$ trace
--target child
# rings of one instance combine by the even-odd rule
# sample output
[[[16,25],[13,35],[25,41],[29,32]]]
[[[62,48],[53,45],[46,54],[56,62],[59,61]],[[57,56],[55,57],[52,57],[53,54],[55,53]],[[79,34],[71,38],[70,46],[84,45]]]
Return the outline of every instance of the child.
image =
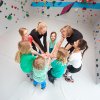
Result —
[[[29,75],[31,80],[32,80],[32,64],[36,57],[37,56],[33,56],[31,51],[31,47],[32,48],[30,43],[27,41],[20,41],[18,44],[18,49],[19,49],[17,53],[16,54],[15,61],[21,64],[20,65],[20,66],[23,72]]]
[[[49,53],[51,53],[54,48],[54,47],[56,43],[57,33],[55,32],[51,32],[50,36],[49,47]]]
[[[28,34],[28,30],[25,28],[20,28],[19,31],[20,36],[22,37],[22,41],[29,41],[31,44],[31,46],[33,42],[34,43],[38,49],[42,52],[43,52],[37,43],[33,40],[32,36]]]
[[[41,84],[41,89],[45,89],[46,85],[46,76],[48,69],[50,59],[49,58],[47,65],[46,62],[45,58],[44,58],[40,56],[38,56],[33,62],[33,78],[34,82],[33,80],[33,85],[36,86],[39,84]]]
[[[73,46],[74,48],[74,50],[71,55],[70,55],[68,64],[66,72],[64,75],[66,81],[70,82],[74,82],[74,79],[73,81],[71,73],[75,73],[80,71],[82,66],[82,58],[84,53],[88,48],[87,42],[83,39],[78,39],[80,40],[75,41]],[[83,49],[83,54],[82,52]]]
[[[57,77],[58,78],[62,77],[65,71],[65,68],[68,66],[66,64],[68,55],[68,51],[62,47],[60,47],[57,53],[57,57],[56,60],[54,60],[51,64],[52,68],[48,71],[48,78],[51,83],[54,83],[54,81]]]
[[[62,36],[61,38],[56,44],[54,47],[54,48],[50,54],[51,59],[52,58],[56,58],[57,57],[57,53],[62,44],[64,40],[64,38]]]

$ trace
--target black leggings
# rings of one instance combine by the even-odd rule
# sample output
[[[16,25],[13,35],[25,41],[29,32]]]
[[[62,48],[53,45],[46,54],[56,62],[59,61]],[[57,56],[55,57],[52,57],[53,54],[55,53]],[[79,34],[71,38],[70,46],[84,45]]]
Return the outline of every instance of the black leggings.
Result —
[[[68,65],[67,68],[66,72],[75,73],[80,71],[82,66],[78,67],[80,68],[75,68],[71,65]]]
[[[47,75],[48,73],[48,79],[51,83],[55,83],[54,82],[56,78],[57,77],[52,76],[51,72],[52,68],[48,71]]]

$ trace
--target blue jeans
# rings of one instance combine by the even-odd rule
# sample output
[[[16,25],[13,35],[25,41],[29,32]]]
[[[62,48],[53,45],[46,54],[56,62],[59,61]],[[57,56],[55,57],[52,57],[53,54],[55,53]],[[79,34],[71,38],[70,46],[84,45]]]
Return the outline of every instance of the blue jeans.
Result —
[[[38,86],[36,85],[41,84],[41,89],[44,89],[46,86],[46,81],[40,82],[38,82],[34,80],[33,83],[34,86]]]

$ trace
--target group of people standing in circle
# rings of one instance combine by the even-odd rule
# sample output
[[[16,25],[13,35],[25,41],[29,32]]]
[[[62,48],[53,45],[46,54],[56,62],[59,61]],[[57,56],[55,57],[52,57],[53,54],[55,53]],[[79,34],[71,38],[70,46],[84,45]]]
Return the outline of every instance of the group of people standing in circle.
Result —
[[[77,30],[68,25],[65,26],[60,29],[61,34],[55,32],[56,31],[51,32],[49,42],[47,42],[47,25],[45,22],[41,21],[40,23],[39,21],[37,27],[32,30],[30,34],[28,34],[28,30],[25,28],[21,28],[19,29],[19,33],[21,37],[21,41],[19,41],[18,46],[18,50],[15,57],[15,61],[19,63],[21,68],[23,72],[27,74],[27,75],[32,81],[34,86],[36,86],[39,84],[41,85],[41,89],[45,89],[46,85],[46,77],[48,74],[48,80],[52,83],[54,84],[55,80],[62,77],[68,82],[74,82],[74,80],[72,77],[72,73],[75,73],[80,71],[82,67],[82,59],[85,52],[88,48],[88,46],[86,40],[83,39],[83,35]],[[62,44],[65,39],[66,39],[66,43],[65,47],[61,47]],[[60,36],[61,35],[61,38],[58,42],[57,40],[57,36]],[[43,38],[43,42],[39,39]]]

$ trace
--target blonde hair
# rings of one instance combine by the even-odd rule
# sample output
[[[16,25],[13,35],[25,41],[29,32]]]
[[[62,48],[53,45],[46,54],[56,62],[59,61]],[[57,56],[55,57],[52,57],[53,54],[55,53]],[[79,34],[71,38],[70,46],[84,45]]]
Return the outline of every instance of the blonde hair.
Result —
[[[37,29],[38,30],[39,30],[44,27],[47,27],[47,24],[45,22],[42,21],[38,22]]]
[[[31,47],[30,42],[26,41],[20,41],[18,44],[18,50],[15,57],[15,61],[19,63],[20,61],[20,56],[23,54],[27,54],[31,53]]]
[[[68,25],[64,26],[64,27],[60,29],[60,31],[64,29],[66,29],[68,34],[66,35],[70,36],[74,33],[73,28],[71,26]]]
[[[67,59],[69,55],[69,53],[65,48],[61,47],[60,47],[57,53],[57,60],[64,62],[62,63],[67,63]]]
[[[41,57],[43,56],[38,56],[33,63],[33,65],[36,69],[41,70],[45,67],[45,58]]]
[[[29,31],[25,28],[20,28],[19,31],[19,33],[22,37],[25,33],[25,31]]]

